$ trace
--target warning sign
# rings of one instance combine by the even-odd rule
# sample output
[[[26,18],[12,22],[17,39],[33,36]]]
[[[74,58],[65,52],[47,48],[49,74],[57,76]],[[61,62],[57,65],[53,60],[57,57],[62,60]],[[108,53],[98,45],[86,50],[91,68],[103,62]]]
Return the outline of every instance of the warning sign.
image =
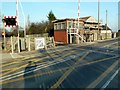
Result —
[[[43,38],[35,38],[35,44],[36,50],[41,49],[45,47],[45,39]]]

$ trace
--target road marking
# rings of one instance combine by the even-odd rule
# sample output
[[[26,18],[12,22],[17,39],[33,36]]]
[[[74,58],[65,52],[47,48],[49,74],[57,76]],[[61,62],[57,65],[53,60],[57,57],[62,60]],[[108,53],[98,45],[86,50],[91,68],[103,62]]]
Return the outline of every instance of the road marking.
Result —
[[[116,70],[116,71],[110,78],[101,88],[104,89],[109,85],[112,80],[113,80],[120,70],[120,68]]]
[[[110,57],[112,58],[107,58],[95,61],[89,62],[81,65],[77,65],[74,67],[79,67],[92,64],[105,61],[111,59],[116,58],[118,57]],[[56,72],[64,70],[66,70],[70,67],[65,67],[65,68],[54,70],[48,72],[44,72],[40,74],[35,75],[37,76],[37,77],[42,75],[55,73]],[[5,84],[17,81],[24,80],[23,76],[22,79],[20,76],[20,78],[8,80],[9,81],[3,81],[2,84]],[[33,77],[33,74],[31,77],[27,77],[29,78]],[[22,75],[21,74],[21,76],[22,76]]]
[[[16,53],[10,53],[11,57],[14,58],[22,58],[26,56],[22,56]]]
[[[56,59],[60,59],[59,61],[60,61],[60,62],[53,63],[49,65],[48,63],[46,66],[43,66],[43,67],[39,66],[38,67],[41,67],[41,68],[35,69],[35,71],[40,70],[41,68],[45,68],[55,64],[54,65],[58,63],[65,62],[65,60],[61,59],[61,57],[64,57],[70,55],[71,53],[74,53],[75,51],[70,51],[71,53],[66,54]],[[7,78],[6,81],[7,79],[11,79],[23,75],[23,74],[20,74],[20,73],[23,73],[24,71],[22,71],[12,74],[6,76],[4,76],[0,78],[1,80],[2,78]],[[27,66],[27,64],[23,66],[20,67],[15,69],[14,71],[15,71],[21,68],[22,68]],[[10,77],[10,78],[7,78],[7,77]],[[13,72],[12,70],[11,72]],[[15,75],[14,77],[13,75]],[[19,74],[17,75],[17,74]],[[63,61],[62,60],[63,60]],[[10,73],[10,72],[9,72]],[[7,73],[8,74],[8,73]],[[5,80],[5,79],[4,80]]]
[[[60,78],[54,85],[50,87],[50,90],[52,90],[58,88],[61,83],[65,80],[74,69],[77,64],[86,57],[89,53],[88,51],[87,53],[80,58],[77,62],[74,62],[76,63],[68,68],[70,69],[66,71],[62,77],[60,77]]]
[[[51,57],[55,56],[55,54],[53,52],[57,52],[58,50],[52,52],[51,54],[51,51],[49,53],[46,54],[49,54],[49,56],[44,57],[42,59],[48,58],[50,56]],[[22,66],[16,69],[14,68],[10,71],[3,74],[3,77],[5,75],[16,70],[18,70],[21,69]],[[6,64],[4,66],[11,65],[11,64],[17,63],[17,62],[12,62],[12,63]],[[38,59],[36,60],[36,59],[31,59],[36,62],[36,61],[40,61],[40,59]],[[62,49],[61,51],[66,51]],[[27,60],[27,62],[32,60]],[[69,51],[70,49],[68,48]],[[2,76],[1,74],[0,76]],[[45,52],[46,53],[46,52]],[[52,55],[52,56],[51,56]],[[24,60],[24,59],[23,59]]]
[[[118,65],[118,61],[115,62],[103,73],[94,81],[89,85],[88,84],[87,88],[95,88],[107,75]]]
[[[45,53],[46,53],[45,51],[44,53],[40,54],[42,53],[35,54],[31,56],[32,55],[28,55],[26,56],[22,59],[20,58],[19,60],[19,58],[11,61],[11,64],[9,61],[7,64],[1,63],[4,65],[1,66],[0,66],[2,69],[2,66],[4,67],[12,64],[17,63],[18,60],[23,61],[26,59],[28,59],[36,57],[44,54]],[[58,51],[62,51],[60,52],[67,50],[71,50],[73,48],[64,48],[66,49],[51,51],[53,50],[46,50],[50,52],[49,53],[53,54]]]

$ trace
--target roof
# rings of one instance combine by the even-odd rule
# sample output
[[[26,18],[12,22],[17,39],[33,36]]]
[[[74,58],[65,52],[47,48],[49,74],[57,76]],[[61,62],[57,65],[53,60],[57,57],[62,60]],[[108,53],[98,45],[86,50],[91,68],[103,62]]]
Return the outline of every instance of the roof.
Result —
[[[78,20],[78,19],[72,18],[66,18],[64,19],[59,19],[52,21],[53,23],[60,22],[68,20]],[[84,21],[83,19],[79,19],[81,21],[85,22]]]
[[[92,16],[87,16],[85,17],[81,17],[81,19],[85,20],[85,21],[91,17]]]
[[[103,28],[104,31],[106,29],[106,25],[104,25],[100,26]],[[112,30],[108,27],[107,25],[107,30]]]

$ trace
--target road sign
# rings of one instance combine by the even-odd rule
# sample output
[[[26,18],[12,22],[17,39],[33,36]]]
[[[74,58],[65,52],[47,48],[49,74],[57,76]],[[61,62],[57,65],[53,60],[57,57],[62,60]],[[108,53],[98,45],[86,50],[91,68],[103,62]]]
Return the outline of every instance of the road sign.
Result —
[[[2,19],[3,22],[5,27],[16,27],[18,25],[17,21],[17,17],[15,16],[4,16],[4,19]]]
[[[35,38],[35,48],[36,50],[45,48],[45,39],[43,38]]]

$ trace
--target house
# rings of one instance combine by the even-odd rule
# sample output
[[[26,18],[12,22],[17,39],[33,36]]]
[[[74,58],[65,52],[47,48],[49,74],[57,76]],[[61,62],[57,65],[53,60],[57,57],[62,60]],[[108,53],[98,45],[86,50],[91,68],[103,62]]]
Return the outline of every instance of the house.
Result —
[[[101,40],[108,39],[112,38],[112,30],[107,26],[106,28],[106,25],[102,25],[100,26],[102,29],[100,31]]]
[[[79,19],[67,18],[65,19],[61,19],[55,20],[53,21],[54,25],[54,39],[56,43],[62,43],[66,44],[73,43],[79,43],[80,40],[82,42],[83,41],[84,27],[84,20],[81,19],[77,20]]]
[[[84,21],[84,28],[85,32],[84,36],[86,37],[86,41],[95,41],[99,39],[98,36],[99,38],[99,34],[100,35],[100,39],[103,40],[107,38],[112,38],[112,33],[111,29],[107,26],[107,32],[106,29],[106,25],[103,25],[100,21],[99,26],[99,32],[98,29],[98,22],[95,18],[91,16],[86,16],[88,17],[82,17],[81,19],[85,20]]]

